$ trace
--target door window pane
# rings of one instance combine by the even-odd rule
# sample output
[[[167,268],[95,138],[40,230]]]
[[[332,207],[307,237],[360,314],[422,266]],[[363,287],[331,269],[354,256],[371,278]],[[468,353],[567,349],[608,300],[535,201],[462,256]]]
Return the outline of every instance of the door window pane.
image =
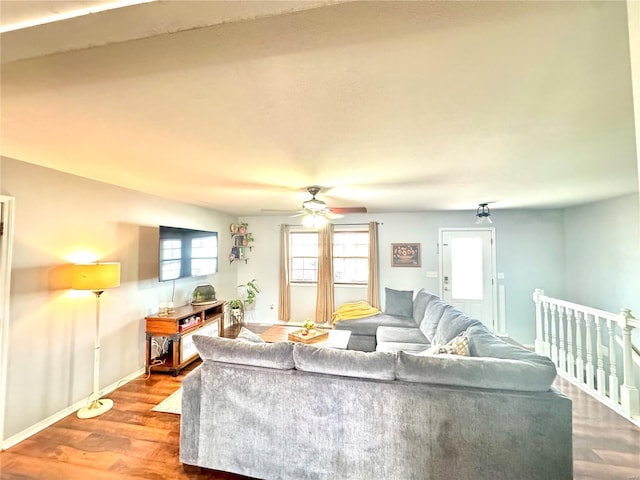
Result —
[[[483,270],[482,247],[482,239],[479,237],[457,237],[452,239],[451,244],[451,291],[452,299],[479,300],[483,300]]]

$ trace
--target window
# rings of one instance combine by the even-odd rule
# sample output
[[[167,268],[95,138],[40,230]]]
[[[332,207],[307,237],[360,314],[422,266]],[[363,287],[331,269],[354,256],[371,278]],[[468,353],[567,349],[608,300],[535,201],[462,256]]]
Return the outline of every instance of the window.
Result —
[[[317,282],[318,262],[318,234],[315,232],[290,232],[290,239],[291,263],[291,281],[300,283],[307,282]]]
[[[369,238],[368,232],[334,232],[333,255],[334,283],[351,284],[367,284],[368,280],[368,260]]]
[[[367,231],[335,231],[334,235],[333,254],[334,284],[351,284],[366,285],[368,281],[368,259],[369,235]],[[290,232],[291,280],[294,283],[316,283],[318,271],[318,232]]]

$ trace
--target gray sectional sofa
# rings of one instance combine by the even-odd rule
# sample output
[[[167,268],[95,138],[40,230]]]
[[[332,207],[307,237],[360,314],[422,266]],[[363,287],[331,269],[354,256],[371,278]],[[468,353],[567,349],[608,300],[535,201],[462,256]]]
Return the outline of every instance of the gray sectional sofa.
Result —
[[[349,350],[376,351],[376,335],[379,327],[404,328],[414,329],[419,325],[424,315],[427,298],[426,296],[416,295],[416,302],[413,301],[413,291],[402,291],[385,288],[385,312],[368,317],[354,320],[346,320],[338,322],[334,325],[335,329],[352,331],[348,347]]]
[[[183,380],[180,456],[182,463],[264,479],[510,479],[572,479],[572,428],[571,401],[550,387],[556,373],[553,363],[547,358],[501,341],[490,333],[480,322],[470,319],[427,292],[422,319],[433,302],[431,313],[440,317],[412,327],[384,326],[392,330],[377,330],[379,352],[330,349],[288,342],[266,344],[255,338],[230,339],[194,336],[194,341],[204,362]],[[471,356],[424,354],[433,341],[451,343],[462,337]]]

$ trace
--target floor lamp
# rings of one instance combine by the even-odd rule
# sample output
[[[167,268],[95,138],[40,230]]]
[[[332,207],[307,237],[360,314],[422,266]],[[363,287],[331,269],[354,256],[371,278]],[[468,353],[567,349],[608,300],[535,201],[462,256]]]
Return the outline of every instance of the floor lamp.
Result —
[[[120,285],[120,263],[97,263],[91,264],[73,265],[72,289],[81,290],[92,290],[96,297],[96,323],[94,355],[94,387],[92,395],[87,406],[82,408],[77,412],[77,416],[84,419],[98,416],[104,413],[113,407],[113,401],[109,399],[100,399],[99,386],[100,342],[100,297],[105,289],[117,287]]]

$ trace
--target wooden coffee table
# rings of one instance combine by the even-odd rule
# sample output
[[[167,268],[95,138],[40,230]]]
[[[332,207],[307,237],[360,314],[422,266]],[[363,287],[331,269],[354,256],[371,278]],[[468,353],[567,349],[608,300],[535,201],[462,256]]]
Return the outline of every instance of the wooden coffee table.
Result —
[[[331,330],[327,329],[329,335],[307,344],[324,347],[339,349],[346,349],[351,335],[351,332],[347,330]],[[273,325],[259,335],[265,342],[274,343],[284,341],[288,341],[288,334],[297,330],[299,330],[303,327],[297,326]]]

